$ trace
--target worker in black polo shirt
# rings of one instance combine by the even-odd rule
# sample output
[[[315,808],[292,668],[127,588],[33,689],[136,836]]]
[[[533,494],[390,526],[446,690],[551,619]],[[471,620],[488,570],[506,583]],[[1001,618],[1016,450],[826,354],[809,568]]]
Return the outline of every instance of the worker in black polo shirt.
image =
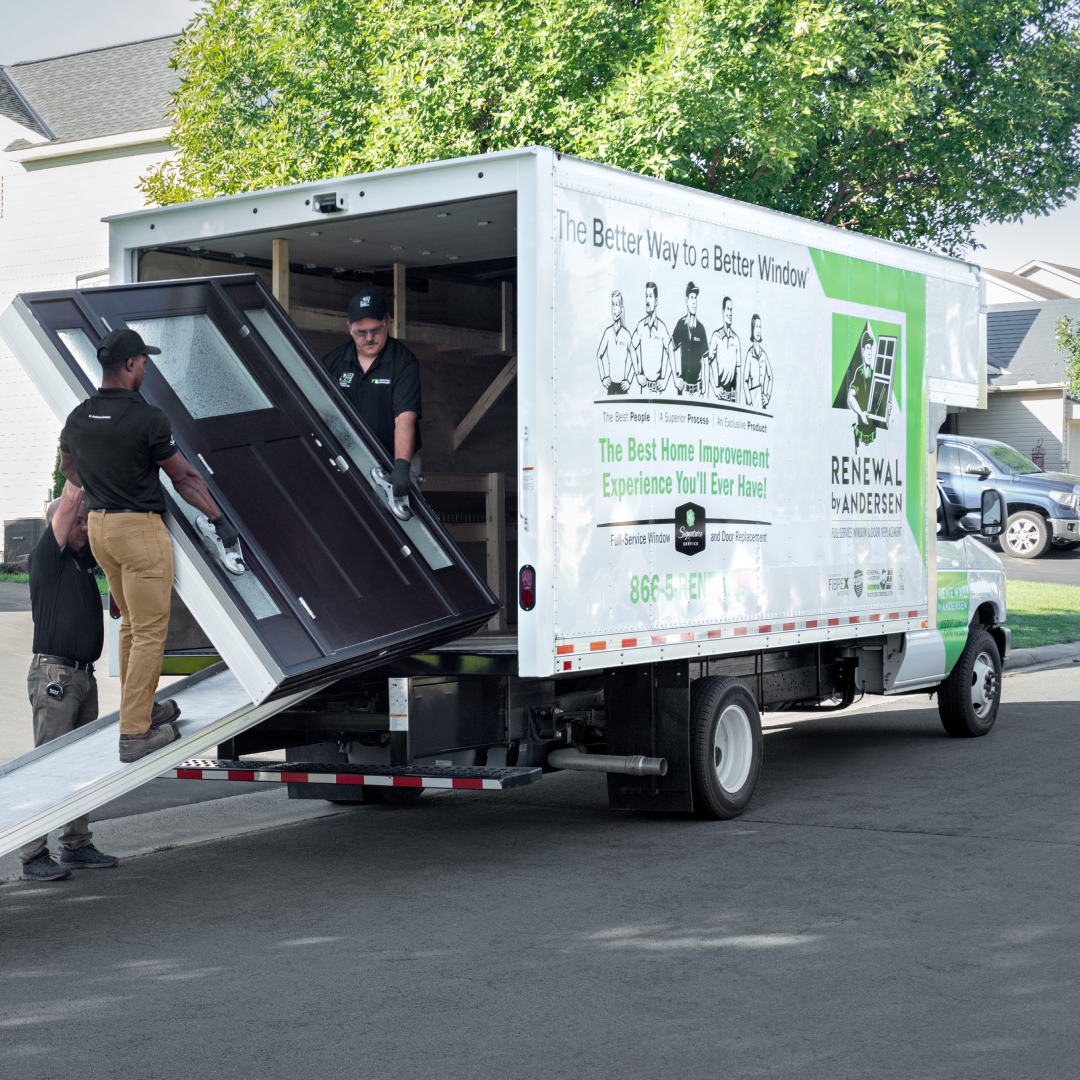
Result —
[[[88,528],[91,547],[108,580],[110,591],[122,615],[119,645],[121,692],[119,753],[121,762],[132,762],[179,738],[175,715],[165,715],[153,704],[167,636],[174,571],[171,539],[161,517],[167,507],[159,478],[159,467],[169,476],[177,493],[207,516],[225,546],[232,546],[239,536],[211,496],[202,477],[176,447],[166,413],[147,404],[139,394],[149,354],[160,354],[160,349],[146,345],[136,331],[117,328],[103,338],[96,355],[103,368],[102,389],[71,411],[60,436],[61,470],[71,482],[83,488],[89,512]]]
[[[87,515],[81,490],[68,481],[60,498],[51,502],[46,512],[47,527],[29,561],[29,580],[34,631],[33,642],[34,655],[28,675],[28,691],[32,709],[35,746],[42,745],[98,718],[98,692],[93,668],[103,648],[102,602],[94,574],[96,563],[87,540]],[[71,867],[98,868],[116,866],[118,859],[102,854],[92,845],[88,814],[66,823],[60,837],[60,865],[50,857],[47,834],[22,846],[23,878],[27,880],[54,880],[71,877]]]
[[[419,365],[414,354],[397,340],[389,337],[389,317],[383,296],[373,289],[353,295],[348,308],[348,330],[352,338],[325,356],[321,362],[394,461],[390,479],[394,495],[399,498],[408,494],[410,485],[418,482],[421,465],[419,453],[421,440],[418,420],[422,416]]]

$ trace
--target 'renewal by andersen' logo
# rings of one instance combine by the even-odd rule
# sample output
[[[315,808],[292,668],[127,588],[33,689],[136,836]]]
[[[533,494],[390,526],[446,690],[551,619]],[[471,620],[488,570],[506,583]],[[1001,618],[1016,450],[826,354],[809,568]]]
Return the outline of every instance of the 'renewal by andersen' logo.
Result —
[[[704,508],[697,504],[687,503],[677,508],[675,514],[675,547],[679,553],[692,556],[704,550],[706,542],[706,518]]]

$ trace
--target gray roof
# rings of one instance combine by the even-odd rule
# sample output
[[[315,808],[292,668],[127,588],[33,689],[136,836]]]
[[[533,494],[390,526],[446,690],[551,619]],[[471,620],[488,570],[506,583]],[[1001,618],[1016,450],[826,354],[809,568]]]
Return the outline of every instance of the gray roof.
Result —
[[[1065,357],[1057,348],[1055,326],[1062,315],[1075,320],[1080,319],[1080,299],[1065,299],[1042,302],[1029,302],[989,306],[987,317],[988,386],[1006,387],[1033,381],[1039,385],[1058,384],[1065,380]]]
[[[58,57],[11,65],[0,70],[0,113],[40,134],[43,140],[65,142],[159,128],[169,124],[166,115],[171,94],[180,86],[180,74],[169,67],[169,57],[177,38],[171,36]],[[5,149],[18,149],[40,143],[19,139]]]

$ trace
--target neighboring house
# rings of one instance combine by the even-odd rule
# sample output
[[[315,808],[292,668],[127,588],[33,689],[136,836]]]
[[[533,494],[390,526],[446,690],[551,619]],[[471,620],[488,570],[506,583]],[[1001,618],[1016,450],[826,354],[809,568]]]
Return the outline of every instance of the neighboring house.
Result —
[[[0,67],[0,258],[0,311],[19,292],[108,284],[108,230],[101,217],[139,209],[145,198],[135,187],[141,175],[170,154],[167,111],[170,94],[179,86],[179,75],[167,65],[175,36]],[[41,516],[50,487],[59,425],[2,340],[0,340],[0,520]]]
[[[1057,350],[1055,325],[1062,316],[1080,320],[1080,299],[1060,299],[989,306],[987,316],[987,359],[988,383],[987,410],[962,410],[950,416],[947,430],[962,435],[1001,440],[1050,471],[1080,472],[1080,403],[1065,393],[1065,356]],[[1080,271],[1073,271],[1078,275],[1077,288],[1080,295]],[[1047,266],[1051,264],[1033,263],[1029,266]]]
[[[1014,303],[1020,300],[1042,301],[1080,298],[1080,269],[1059,264],[1035,260],[1010,273],[987,268],[980,268],[987,283],[987,303],[992,306]]]

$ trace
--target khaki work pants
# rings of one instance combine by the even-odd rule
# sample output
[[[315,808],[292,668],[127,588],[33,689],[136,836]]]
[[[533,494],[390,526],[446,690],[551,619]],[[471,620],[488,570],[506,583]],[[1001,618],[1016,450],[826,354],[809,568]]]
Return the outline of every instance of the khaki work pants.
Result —
[[[89,514],[89,539],[92,552],[105,573],[111,594],[123,616],[119,636],[119,663],[121,683],[120,734],[143,735],[151,727],[151,712],[160,675],[169,620],[174,569],[171,539],[158,513],[117,513],[94,511]]]
[[[27,682],[33,713],[34,746],[40,746],[96,719],[98,715],[98,691],[95,677],[84,669],[41,663],[36,656],[30,666]],[[60,845],[72,852],[91,842],[92,833],[89,829],[89,815],[83,815],[67,823],[60,836]],[[31,862],[47,850],[49,838],[45,835],[23,846],[20,853],[23,862]],[[59,683],[65,690],[59,701],[45,692],[49,683]]]

